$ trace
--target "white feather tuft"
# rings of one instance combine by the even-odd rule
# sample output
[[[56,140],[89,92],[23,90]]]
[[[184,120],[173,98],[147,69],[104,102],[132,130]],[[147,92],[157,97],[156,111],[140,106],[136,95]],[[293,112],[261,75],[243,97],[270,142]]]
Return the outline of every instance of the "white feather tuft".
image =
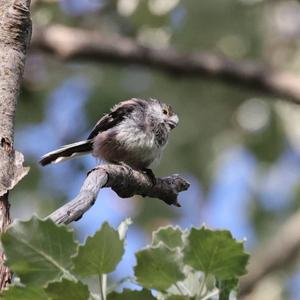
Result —
[[[62,151],[68,149],[66,148],[71,148],[75,146],[78,146],[83,145],[87,143],[87,141],[81,141],[79,142],[78,142],[62,146],[59,148],[53,151],[47,153],[41,157],[42,159],[46,157],[50,156],[54,154],[60,153]],[[85,154],[89,152],[84,152],[84,154]]]
[[[44,160],[42,159],[48,158],[54,155],[59,155],[59,157],[57,159],[50,162],[47,163],[57,163],[74,158],[74,157],[84,155],[91,152],[92,151],[86,151],[74,152],[72,155],[68,156],[64,156],[63,154],[66,150],[83,145],[91,143],[90,142],[90,140],[85,140],[83,141],[82,141],[66,145],[63,146],[58,149],[55,150],[45,154],[41,159]]]
[[[90,152],[91,151],[87,151],[87,152],[74,153],[70,156],[66,157],[62,157],[64,156],[58,158],[54,161],[50,162],[54,164],[69,160],[73,159],[73,158],[78,156],[82,156]]]

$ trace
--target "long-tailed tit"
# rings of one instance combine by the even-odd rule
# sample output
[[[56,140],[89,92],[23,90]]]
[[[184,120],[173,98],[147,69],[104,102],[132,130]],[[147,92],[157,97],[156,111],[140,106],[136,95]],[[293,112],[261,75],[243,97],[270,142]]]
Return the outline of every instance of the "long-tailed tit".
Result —
[[[90,153],[97,158],[103,159],[108,162],[113,163],[124,163],[135,169],[143,170],[149,172],[153,175],[152,171],[147,168],[156,160],[160,158],[162,152],[166,145],[170,131],[176,127],[178,123],[178,118],[170,106],[163,103],[155,99],[145,100],[133,98],[129,100],[121,102],[112,108],[110,113],[106,114],[99,120],[86,140],[63,146],[57,150],[45,154],[40,161],[42,167],[51,163],[56,163],[73,158],[79,155]]]

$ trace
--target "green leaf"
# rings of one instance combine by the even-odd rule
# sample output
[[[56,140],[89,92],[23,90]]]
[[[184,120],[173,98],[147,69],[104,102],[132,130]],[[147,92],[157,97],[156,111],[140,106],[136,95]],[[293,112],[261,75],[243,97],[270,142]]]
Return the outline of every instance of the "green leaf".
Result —
[[[42,288],[29,286],[24,287],[16,286],[12,286],[7,290],[5,290],[2,294],[1,292],[0,298],[4,300],[47,300],[49,299],[46,294]]]
[[[159,242],[163,242],[164,244],[170,248],[183,247],[182,232],[178,227],[176,228],[172,226],[165,226],[167,227],[162,227],[153,233],[152,244],[156,246]]]
[[[203,227],[199,229],[192,228],[187,238],[188,245],[184,249],[184,262],[196,269],[205,273],[214,275],[219,279],[233,279],[246,273],[246,266],[249,258],[249,254],[245,253],[243,247],[243,243],[235,240],[229,231],[222,230],[218,231],[213,231]]]
[[[99,231],[96,232],[94,236],[88,238],[85,244],[80,246],[78,254],[73,260],[75,267],[74,272],[82,276],[88,276],[92,275],[109,273],[113,271],[120,260],[124,252],[124,240],[120,240],[118,231],[115,230],[106,223],[104,223]]]
[[[137,278],[138,283],[145,287],[150,289],[153,288],[159,290],[164,290],[166,289],[176,282],[183,279],[184,275],[180,269],[180,258],[177,252],[165,246],[164,244],[160,243],[157,247],[153,247],[142,250],[136,253],[137,260],[137,264],[135,267],[135,275]]]
[[[238,283],[238,279],[230,279],[232,280],[228,280],[218,281],[217,284],[218,289],[219,287],[220,292],[219,296],[219,300],[229,300],[230,298],[230,292],[233,290],[237,288]]]
[[[171,296],[166,298],[166,300],[190,300],[195,298],[191,298],[186,296],[178,295],[171,295]]]
[[[66,227],[61,225],[59,226],[55,224],[50,220],[41,220],[34,216],[30,221],[17,221],[3,234],[1,238],[7,259],[7,264],[20,278],[23,283],[34,285],[43,285],[48,282],[59,278],[63,275],[69,277],[73,276],[68,272],[72,265],[71,256],[75,254],[77,249],[77,245],[74,241],[72,232]]]
[[[87,286],[80,282],[78,282],[68,280],[64,279],[62,280],[63,281],[50,283],[45,290],[46,294],[52,299],[50,300],[63,300],[67,299],[78,300],[86,300],[90,297],[89,291]]]
[[[157,299],[153,297],[150,291],[145,290],[139,291],[134,291],[126,289],[123,289],[125,290],[121,293],[113,292],[109,294],[108,293],[107,300],[149,300],[153,300]]]

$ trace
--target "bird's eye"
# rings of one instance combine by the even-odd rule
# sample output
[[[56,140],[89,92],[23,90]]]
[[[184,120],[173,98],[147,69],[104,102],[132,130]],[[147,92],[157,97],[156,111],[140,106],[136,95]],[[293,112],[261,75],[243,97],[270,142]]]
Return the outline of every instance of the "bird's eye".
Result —
[[[168,111],[165,107],[163,110],[163,114],[168,115]]]

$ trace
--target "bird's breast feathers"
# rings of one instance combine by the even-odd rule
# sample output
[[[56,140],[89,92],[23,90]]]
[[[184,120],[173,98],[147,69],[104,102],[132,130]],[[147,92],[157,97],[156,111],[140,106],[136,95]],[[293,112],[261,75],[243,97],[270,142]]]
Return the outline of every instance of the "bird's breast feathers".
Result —
[[[140,126],[133,120],[127,119],[127,120],[118,125],[117,133],[115,137],[117,141],[129,151],[136,154],[138,156],[142,156],[149,157],[150,161],[160,157],[162,151],[167,141],[167,134],[164,130],[160,129],[153,128]]]

